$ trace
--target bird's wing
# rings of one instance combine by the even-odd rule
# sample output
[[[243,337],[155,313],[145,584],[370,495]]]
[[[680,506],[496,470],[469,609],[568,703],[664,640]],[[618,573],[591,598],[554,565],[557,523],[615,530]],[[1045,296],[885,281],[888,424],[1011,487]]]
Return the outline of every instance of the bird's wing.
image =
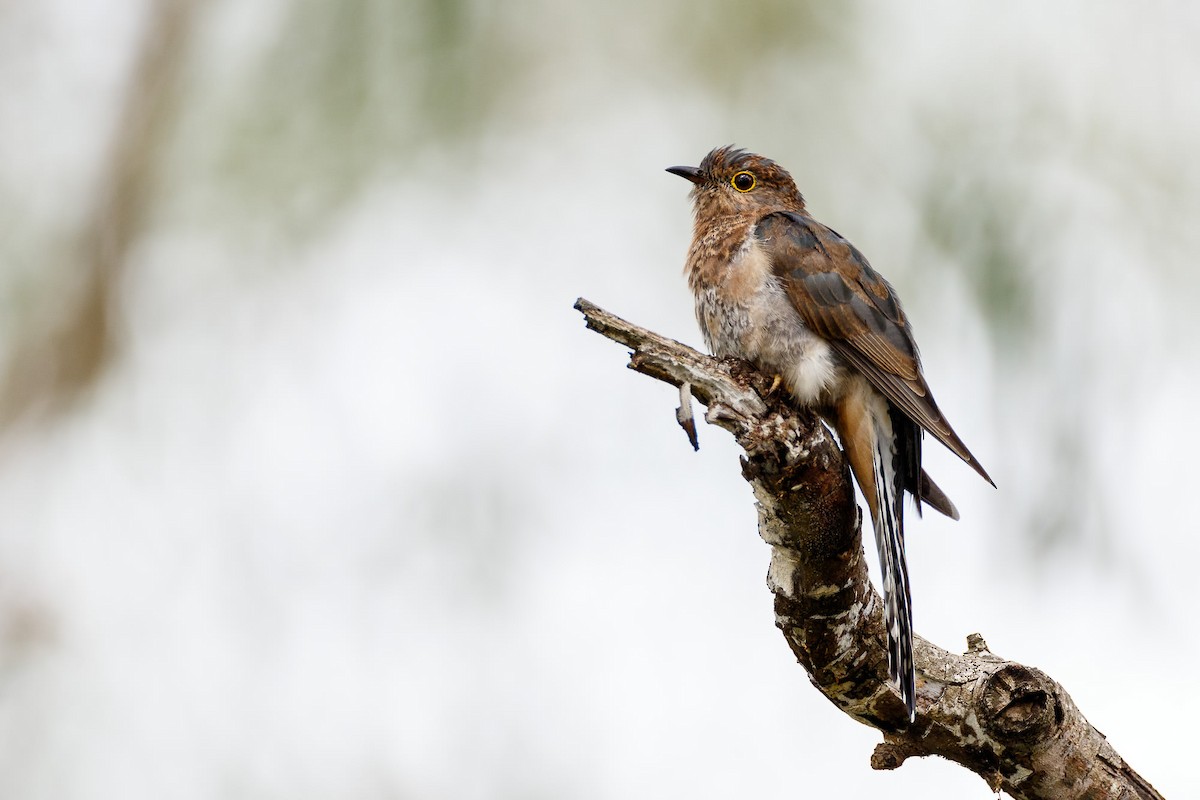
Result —
[[[989,482],[993,482],[952,429],[934,401],[921,370],[918,351],[906,317],[891,286],[872,267],[857,249],[833,230],[798,212],[775,212],[760,220],[755,231],[789,297],[807,326],[826,340],[901,412],[948,447]]]

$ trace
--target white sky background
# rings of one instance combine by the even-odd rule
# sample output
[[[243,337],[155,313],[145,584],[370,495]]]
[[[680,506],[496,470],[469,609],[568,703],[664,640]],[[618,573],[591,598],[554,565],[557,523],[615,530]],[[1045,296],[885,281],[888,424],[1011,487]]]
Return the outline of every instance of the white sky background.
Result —
[[[204,151],[201,133],[185,134],[158,226],[136,247],[127,283],[127,349],[75,416],[20,432],[0,453],[0,605],[36,614],[48,633],[0,655],[0,798],[574,798],[782,796],[836,788],[847,796],[992,797],[978,778],[943,761],[912,761],[893,774],[868,769],[877,733],[848,721],[813,689],[775,628],[753,504],[728,435],[706,427],[695,455],[673,422],[674,390],[624,370],[625,350],[585,330],[571,304],[579,294],[659,332],[699,345],[681,265],[691,227],[685,183],[661,171],[733,141],[776,158],[794,174],[816,215],[855,241],[905,298],[940,405],[1001,487],[996,492],[932,442],[928,468],[961,508],[963,521],[918,520],[908,534],[917,630],[951,650],[979,630],[997,653],[1047,670],[1131,763],[1169,798],[1197,793],[1184,748],[1194,716],[1196,524],[1186,505],[1200,433],[1186,422],[1197,386],[1194,305],[1200,17],[1191,5],[926,4],[870,7],[856,19],[856,58],[773,66],[718,98],[678,75],[678,58],[645,72],[668,15],[632,9],[619,20],[553,3],[508,21],[547,62],[466,150],[428,145],[374,182],[311,239],[290,247],[232,236],[210,217],[190,217],[206,193],[188,155]],[[1,13],[0,185],[43,230],[66,225],[97,171],[98,133],[111,125],[139,18],[120,4],[60,3]],[[922,264],[914,191],[939,154],[923,136],[923,112],[955,108],[958,123],[1030,191],[1026,208],[1059,210],[1044,239],[1039,301],[1061,306],[1046,362],[1018,368],[994,355],[952,259]],[[1087,534],[1036,562],[1021,534],[1023,494],[1049,477],[1039,442],[1050,405],[1076,401],[1097,429],[1088,451],[1112,533],[1106,552]],[[217,103],[276,20],[227,5],[202,41],[199,103]],[[1082,157],[1099,125],[1170,168],[1174,195],[1139,181],[1137,169]],[[1033,90],[1053,100],[1042,140],[1011,123]]]

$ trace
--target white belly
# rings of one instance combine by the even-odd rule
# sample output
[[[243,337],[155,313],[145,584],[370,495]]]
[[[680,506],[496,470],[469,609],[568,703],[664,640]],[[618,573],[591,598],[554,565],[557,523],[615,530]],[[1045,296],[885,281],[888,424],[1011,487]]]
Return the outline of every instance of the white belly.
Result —
[[[776,277],[771,272],[765,256],[752,238],[733,261],[725,283],[698,291],[696,295],[697,316],[709,347],[715,355],[737,357],[753,362],[761,371],[780,375],[792,395],[804,406],[829,405],[840,393],[846,374],[840,359],[828,342],[807,328]]]
[[[799,402],[805,405],[818,405],[828,403],[835,392],[833,390],[841,372],[836,355],[828,343],[805,329],[809,340],[801,345],[798,352],[782,374],[786,385]]]

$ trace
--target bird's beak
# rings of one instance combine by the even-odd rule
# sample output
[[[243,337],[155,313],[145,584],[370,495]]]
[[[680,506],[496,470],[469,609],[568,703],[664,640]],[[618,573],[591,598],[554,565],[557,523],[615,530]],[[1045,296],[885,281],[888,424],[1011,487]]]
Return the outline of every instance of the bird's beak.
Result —
[[[674,166],[666,169],[666,171],[684,178],[695,184],[700,184],[703,180],[704,176],[699,168],[686,166]]]

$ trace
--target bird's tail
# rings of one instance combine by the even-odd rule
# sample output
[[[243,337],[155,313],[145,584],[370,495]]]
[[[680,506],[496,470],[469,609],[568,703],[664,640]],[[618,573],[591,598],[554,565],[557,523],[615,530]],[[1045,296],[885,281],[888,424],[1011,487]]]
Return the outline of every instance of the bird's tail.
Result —
[[[873,523],[882,575],[889,662],[889,676],[897,686],[907,709],[910,722],[915,720],[915,669],[913,645],[911,598],[905,551],[903,519],[904,457],[903,432],[892,430],[891,419],[876,417],[873,456],[874,477],[877,490],[876,516]]]

